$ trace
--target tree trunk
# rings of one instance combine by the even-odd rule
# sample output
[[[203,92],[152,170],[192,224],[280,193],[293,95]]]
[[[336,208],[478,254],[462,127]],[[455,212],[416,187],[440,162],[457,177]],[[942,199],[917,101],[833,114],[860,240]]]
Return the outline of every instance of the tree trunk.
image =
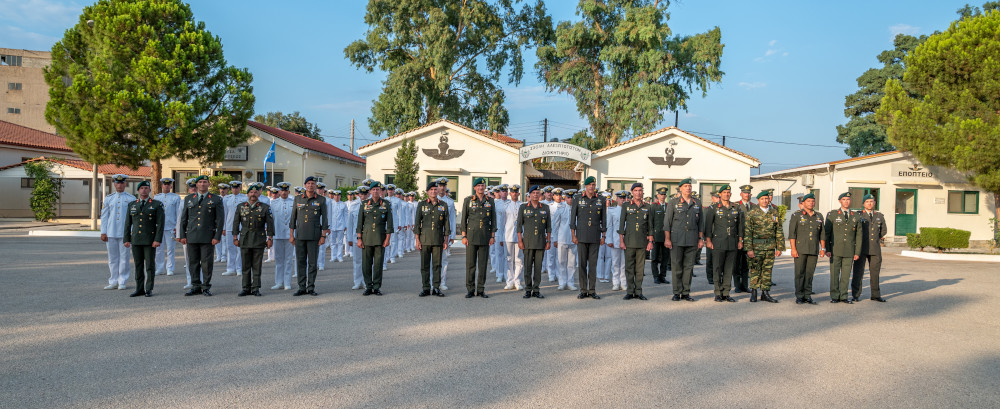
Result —
[[[161,163],[158,159],[156,160],[152,160],[151,163],[152,172],[150,184],[152,189],[151,196],[161,193],[161,186],[159,181],[162,177],[162,167]],[[176,186],[176,180],[175,183]]]
[[[99,208],[101,204],[101,194],[103,193],[98,185],[98,164],[93,164],[91,183],[91,191],[92,191],[90,215],[90,230],[97,230],[97,221],[99,217]]]

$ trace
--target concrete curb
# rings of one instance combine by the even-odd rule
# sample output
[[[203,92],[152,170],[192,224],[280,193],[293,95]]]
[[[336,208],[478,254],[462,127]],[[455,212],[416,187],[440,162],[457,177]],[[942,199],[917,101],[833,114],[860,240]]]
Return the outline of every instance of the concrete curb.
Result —
[[[929,253],[917,251],[906,250],[901,252],[901,256],[931,260],[948,261],[962,261],[985,262],[989,262],[1000,263],[1000,255],[970,254]]]
[[[30,230],[28,233],[29,236],[37,236],[60,237],[77,237],[100,238],[100,232],[92,231],[76,231],[54,230]]]

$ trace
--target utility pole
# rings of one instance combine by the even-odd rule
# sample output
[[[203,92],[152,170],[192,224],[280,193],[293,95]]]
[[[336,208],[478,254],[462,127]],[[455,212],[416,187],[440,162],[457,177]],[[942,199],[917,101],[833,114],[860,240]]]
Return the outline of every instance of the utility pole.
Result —
[[[674,127],[676,128],[678,127],[679,119],[679,111],[675,111],[675,123]]]
[[[725,146],[726,146],[726,137],[724,134],[722,137],[722,145]]]
[[[544,120],[543,118],[543,142],[547,142],[547,136],[548,122],[546,117]]]
[[[350,153],[354,155],[354,147],[355,127],[355,123],[354,119],[351,120],[350,131]]]

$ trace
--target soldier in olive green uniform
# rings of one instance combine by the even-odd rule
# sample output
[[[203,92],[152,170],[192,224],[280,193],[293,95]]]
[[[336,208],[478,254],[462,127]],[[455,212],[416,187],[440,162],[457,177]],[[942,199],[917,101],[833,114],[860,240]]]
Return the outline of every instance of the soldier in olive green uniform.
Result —
[[[854,304],[848,297],[848,288],[854,261],[859,260],[863,239],[863,234],[858,214],[850,210],[851,195],[848,191],[837,197],[841,205],[839,209],[830,211],[826,217],[825,228],[826,251],[830,254],[831,261],[830,272],[830,285],[831,303],[841,302],[849,304]]]
[[[704,235],[711,259],[709,264],[714,268],[710,271],[715,291],[715,301],[737,302],[730,295],[733,274],[739,251],[743,248],[744,220],[744,212],[734,203],[730,202],[731,194],[731,189],[729,185],[724,185],[719,190],[720,201],[705,209],[704,220]]]
[[[796,300],[796,304],[817,304],[811,299],[813,279],[818,258],[824,256],[825,241],[823,233],[824,225],[823,216],[814,210],[815,204],[815,197],[812,193],[802,196],[803,209],[793,213],[790,219],[788,239],[790,239],[791,255],[794,259],[794,276]]]
[[[771,191],[765,190],[757,195],[758,202],[745,216],[744,246],[748,251],[750,274],[751,302],[757,302],[757,291],[761,290],[761,301],[776,303],[779,301],[770,296],[771,277],[775,258],[779,256],[785,249],[782,220],[779,220],[778,209],[770,205],[771,199]]]
[[[541,192],[539,186],[535,185],[528,189],[529,201],[520,205],[516,225],[519,249],[523,250],[524,258],[524,273],[526,293],[523,298],[545,298],[540,294],[539,287],[541,280],[542,265],[544,257],[544,252],[550,248],[550,243],[552,230],[550,209],[547,205],[540,203]]]
[[[624,248],[626,262],[625,270],[627,293],[622,299],[628,300],[633,299],[648,300],[642,293],[642,282],[644,275],[645,253],[651,250],[653,245],[653,223],[650,205],[643,201],[643,185],[635,182],[631,187],[632,199],[621,206],[618,230],[620,237],[620,245]]]
[[[739,251],[736,266],[734,272],[734,288],[733,292],[737,293],[744,292],[749,292],[749,274],[748,259],[746,251],[746,245],[744,249]],[[740,187],[740,200],[735,204],[744,212],[744,217],[752,208],[755,204],[751,200],[751,196],[753,187],[750,185],[744,185]]]
[[[260,296],[262,259],[266,249],[272,246],[275,233],[274,220],[269,205],[258,201],[263,187],[261,183],[253,183],[248,186],[247,195],[248,201],[237,204],[231,231],[235,246],[240,249],[242,264],[242,291],[237,295],[242,297],[249,295]]]
[[[299,290],[292,296],[299,296],[307,294],[315,296],[319,294],[314,291],[318,267],[319,248],[324,244],[326,237],[329,233],[329,224],[326,199],[316,191],[317,187],[317,178],[309,175],[305,180],[304,184],[305,192],[295,198],[289,223],[290,233],[290,242],[294,245],[297,262],[297,277]]]
[[[596,179],[592,176],[586,178],[584,184],[584,192],[573,203],[569,220],[573,243],[578,245],[578,272],[580,287],[579,299],[590,297],[594,299],[601,299],[596,293],[597,267],[599,252],[605,241],[606,225],[606,208],[605,201],[596,193]]]
[[[650,261],[651,272],[655,284],[670,283],[666,278],[667,271],[670,271],[670,250],[664,246],[664,241],[666,236],[663,229],[664,218],[666,213],[668,188],[662,187],[656,191],[656,199],[650,203],[653,221],[653,226],[654,246],[650,253],[651,263]]]
[[[436,182],[431,182],[427,188],[427,200],[419,202],[415,215],[414,232],[417,250],[421,252],[421,276],[423,288],[419,296],[423,297],[431,294],[431,269],[433,269],[433,294],[443,298],[444,294],[440,291],[442,264],[442,251],[448,248],[448,239],[451,235],[449,219],[449,206],[438,198]]]
[[[887,228],[884,215],[874,209],[875,199],[873,195],[868,194],[863,197],[863,209],[860,213],[860,228],[862,232],[861,249],[858,260],[854,263],[851,286],[853,301],[859,301],[862,293],[862,285],[866,261],[869,265],[871,296],[871,301],[886,302],[880,295],[879,278],[882,263],[881,248],[881,241],[887,233]]]
[[[363,253],[362,272],[366,287],[363,296],[374,294],[380,296],[383,295],[380,290],[384,263],[385,249],[389,244],[394,227],[391,204],[382,198],[382,184],[377,181],[372,181],[369,186],[371,198],[361,204],[356,227],[358,247],[362,249]]]
[[[164,207],[162,203],[149,197],[150,185],[148,181],[141,181],[138,186],[139,198],[128,205],[128,213],[125,220],[123,242],[125,247],[131,247],[135,266],[136,291],[129,296],[133,297],[142,296],[151,297],[153,288],[155,272],[155,249],[160,246],[163,236],[165,214]]]
[[[197,191],[189,195],[185,198],[184,206],[181,217],[180,240],[185,247],[189,257],[189,268],[192,289],[184,295],[189,296],[200,294],[207,296],[213,295],[210,291],[213,268],[213,259],[215,247],[220,241],[222,233],[225,229],[224,210],[222,197],[208,192],[209,178],[205,175],[199,175],[195,181]]]
[[[467,292],[466,299],[477,295],[483,298],[488,298],[485,292],[485,281],[487,272],[489,247],[495,243],[496,223],[496,210],[494,200],[485,194],[485,182],[483,178],[475,178],[473,185],[475,194],[466,197],[463,204],[462,219],[463,237],[462,242],[466,247],[466,284]],[[479,274],[477,280],[477,266]]]
[[[704,226],[700,201],[691,193],[693,181],[689,178],[681,181],[679,187],[680,195],[667,203],[663,226],[665,237],[664,245],[671,250],[671,256],[673,279],[673,300],[678,301],[682,299],[688,301],[695,301],[690,296],[691,282],[695,260],[703,247]]]

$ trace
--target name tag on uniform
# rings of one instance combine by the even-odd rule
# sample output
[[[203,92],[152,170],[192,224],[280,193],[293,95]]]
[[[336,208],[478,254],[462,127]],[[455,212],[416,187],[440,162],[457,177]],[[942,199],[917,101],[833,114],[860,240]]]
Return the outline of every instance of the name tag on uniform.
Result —
[[[297,208],[301,208],[305,206],[305,204],[299,203],[297,203],[296,206]]]

